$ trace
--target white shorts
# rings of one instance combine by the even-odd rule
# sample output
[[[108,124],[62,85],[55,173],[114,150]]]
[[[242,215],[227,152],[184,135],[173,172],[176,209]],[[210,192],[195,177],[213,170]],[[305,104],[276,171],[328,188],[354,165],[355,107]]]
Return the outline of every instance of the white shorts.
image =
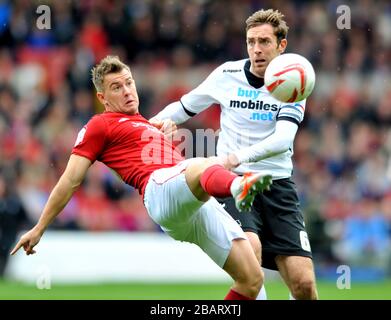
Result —
[[[232,246],[232,240],[239,238],[247,239],[245,234],[237,223],[222,207],[214,197],[210,198],[207,202],[203,202],[197,199],[190,190],[186,182],[184,171],[190,161],[186,160],[173,167],[160,169],[153,172],[146,186],[144,197],[144,204],[151,218],[168,234],[173,238],[180,241],[184,241],[196,244],[216,263],[223,268]]]

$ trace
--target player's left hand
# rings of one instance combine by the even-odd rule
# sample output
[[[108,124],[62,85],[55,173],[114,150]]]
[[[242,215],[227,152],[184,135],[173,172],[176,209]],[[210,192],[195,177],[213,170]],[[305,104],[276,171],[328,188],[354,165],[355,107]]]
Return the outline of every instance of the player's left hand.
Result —
[[[175,122],[170,119],[159,120],[155,118],[151,118],[149,121],[150,123],[158,129],[164,134],[166,138],[171,138],[175,135],[177,131],[177,127],[175,123]]]

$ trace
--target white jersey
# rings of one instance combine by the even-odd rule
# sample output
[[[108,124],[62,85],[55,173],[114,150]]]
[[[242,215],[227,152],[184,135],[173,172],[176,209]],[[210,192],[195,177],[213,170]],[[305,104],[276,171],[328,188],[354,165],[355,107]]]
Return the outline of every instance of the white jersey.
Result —
[[[258,78],[249,72],[250,62],[247,58],[242,60],[226,62],[217,68],[196,88],[182,97],[181,102],[186,111],[197,114],[215,103],[220,105],[221,109],[220,125],[221,129],[217,145],[217,156],[235,152],[240,149],[256,144],[274,133],[277,120],[287,120],[299,124],[303,120],[305,108],[305,100],[294,103],[282,103],[271,96],[263,84],[263,79]],[[291,176],[293,167],[291,158],[293,154],[293,145],[286,152],[252,163],[245,163],[236,168],[235,172],[241,174],[245,172],[265,170],[272,173],[274,179],[286,178]]]

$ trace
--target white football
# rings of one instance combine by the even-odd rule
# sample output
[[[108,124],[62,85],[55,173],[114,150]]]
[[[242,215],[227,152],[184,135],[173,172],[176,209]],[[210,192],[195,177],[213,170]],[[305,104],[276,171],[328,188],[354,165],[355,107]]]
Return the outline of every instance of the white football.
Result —
[[[294,102],[306,99],[312,93],[315,83],[315,73],[312,64],[304,57],[298,54],[288,53],[277,56],[271,61],[266,69],[264,79],[265,85],[270,94],[278,100],[284,102]]]

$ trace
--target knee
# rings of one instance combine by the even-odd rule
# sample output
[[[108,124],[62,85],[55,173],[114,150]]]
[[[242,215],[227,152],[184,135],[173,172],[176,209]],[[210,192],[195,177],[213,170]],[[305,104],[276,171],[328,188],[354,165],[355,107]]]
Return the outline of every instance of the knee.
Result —
[[[237,241],[233,241],[232,249],[225,265],[224,268],[231,276],[235,281],[233,288],[236,289],[240,293],[251,298],[256,298],[263,284],[264,273],[254,255],[253,250],[247,240],[242,239]]]
[[[190,161],[186,168],[185,174],[196,178],[198,180],[204,171],[207,167],[206,159],[204,158],[195,158]]]
[[[247,289],[248,295],[253,298],[256,298],[263,284],[264,278],[264,273],[260,267],[258,267],[245,274],[241,281],[245,286]]]
[[[308,277],[309,278],[301,277],[294,281],[291,285],[291,293],[295,299],[302,300],[315,300],[319,297],[317,297],[317,293],[315,279]]]

